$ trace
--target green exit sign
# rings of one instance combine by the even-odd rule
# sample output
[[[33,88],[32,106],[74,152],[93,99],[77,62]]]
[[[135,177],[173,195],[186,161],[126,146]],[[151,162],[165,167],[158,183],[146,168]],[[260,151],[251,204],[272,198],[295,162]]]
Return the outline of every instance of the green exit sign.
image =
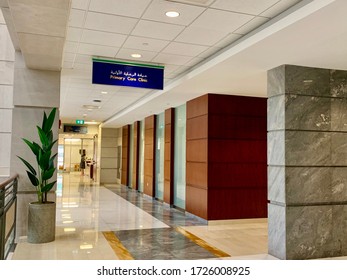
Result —
[[[76,120],[76,124],[84,124],[84,120]]]

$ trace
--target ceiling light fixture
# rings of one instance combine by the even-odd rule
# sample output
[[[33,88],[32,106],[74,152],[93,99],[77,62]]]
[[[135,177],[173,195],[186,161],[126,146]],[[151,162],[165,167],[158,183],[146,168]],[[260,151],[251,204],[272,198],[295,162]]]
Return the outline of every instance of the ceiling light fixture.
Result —
[[[105,91],[101,91],[101,94],[107,94],[109,92]]]
[[[135,53],[130,55],[132,56],[130,57],[136,58],[140,58],[143,56],[141,54]]]
[[[92,105],[83,105],[82,107],[85,109],[91,110],[96,109],[100,109],[100,106]]]
[[[169,11],[165,13],[166,16],[172,18],[173,18],[177,17],[181,14],[175,11]]]

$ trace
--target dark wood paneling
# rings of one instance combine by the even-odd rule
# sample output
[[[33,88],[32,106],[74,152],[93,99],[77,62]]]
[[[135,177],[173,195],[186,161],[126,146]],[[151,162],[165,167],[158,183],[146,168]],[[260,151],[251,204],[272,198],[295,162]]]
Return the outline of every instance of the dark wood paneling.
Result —
[[[266,98],[249,97],[241,96],[228,95],[208,94],[208,98],[209,102],[208,111],[209,114],[222,114],[232,116],[246,116],[250,117],[252,116],[267,117],[267,105]]]
[[[139,153],[140,139],[139,134],[140,136],[140,122],[138,121],[134,123],[133,130],[133,158],[132,177],[132,187],[133,189],[138,190],[139,182]]]
[[[208,220],[235,219],[260,218],[267,217],[267,208],[264,207],[264,202],[267,198],[267,189],[254,189],[243,188],[239,189],[208,189]]]
[[[187,184],[186,189],[186,211],[200,217],[204,219],[208,219],[208,190],[193,187]]]
[[[234,219],[267,217],[267,105],[266,99],[260,98],[224,95],[209,94],[187,102],[187,164],[186,177],[187,181],[186,202],[186,210],[201,217],[211,219]],[[205,191],[203,200],[191,195],[201,195]]]
[[[262,163],[266,164],[267,160],[267,140],[238,140],[240,139],[235,140],[213,139],[209,139],[208,144],[208,154],[209,162],[214,162],[235,163],[242,163],[255,162]]]
[[[154,143],[156,127],[156,117],[157,116],[153,115],[145,118],[145,137],[144,142],[145,140],[144,159],[144,193],[150,196],[154,197],[155,177],[155,147]]]
[[[175,121],[174,108],[169,109],[165,110],[165,138],[164,161],[164,202],[165,202],[171,205],[173,204],[174,174],[174,128],[175,124],[174,119]]]
[[[130,136],[130,125],[127,125],[122,127],[122,168],[121,175],[122,173],[121,180],[121,184],[128,186],[129,182],[129,160],[130,152],[129,148]]]

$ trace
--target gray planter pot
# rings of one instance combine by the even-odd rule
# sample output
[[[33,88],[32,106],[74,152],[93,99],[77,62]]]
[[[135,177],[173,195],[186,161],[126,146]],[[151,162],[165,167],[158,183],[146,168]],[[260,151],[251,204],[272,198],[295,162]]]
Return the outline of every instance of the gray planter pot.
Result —
[[[28,224],[28,237],[27,241],[30,243],[44,243],[51,242],[55,240],[55,235],[56,213],[56,202],[49,202],[42,204],[35,202],[33,203],[29,203]]]

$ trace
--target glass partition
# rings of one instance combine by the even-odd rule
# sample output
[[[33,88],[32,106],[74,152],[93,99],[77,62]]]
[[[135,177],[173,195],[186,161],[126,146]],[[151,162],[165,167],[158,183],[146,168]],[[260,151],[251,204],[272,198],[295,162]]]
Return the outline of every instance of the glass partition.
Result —
[[[163,200],[164,194],[164,153],[165,141],[164,137],[165,125],[165,117],[164,113],[160,113],[162,114],[157,115],[156,132],[156,145],[155,149],[156,163],[155,189],[155,197],[160,200]]]
[[[143,192],[144,186],[144,149],[145,145],[144,140],[144,131],[145,133],[144,126],[144,121],[141,121],[140,124],[140,133],[139,137],[140,137],[139,143],[140,141],[139,148],[139,161],[140,167],[139,165],[138,186],[138,190],[141,192]]]
[[[186,106],[185,104],[175,109],[175,145],[174,150],[175,148],[174,159],[174,205],[180,208],[185,209],[185,204],[186,182]]]

